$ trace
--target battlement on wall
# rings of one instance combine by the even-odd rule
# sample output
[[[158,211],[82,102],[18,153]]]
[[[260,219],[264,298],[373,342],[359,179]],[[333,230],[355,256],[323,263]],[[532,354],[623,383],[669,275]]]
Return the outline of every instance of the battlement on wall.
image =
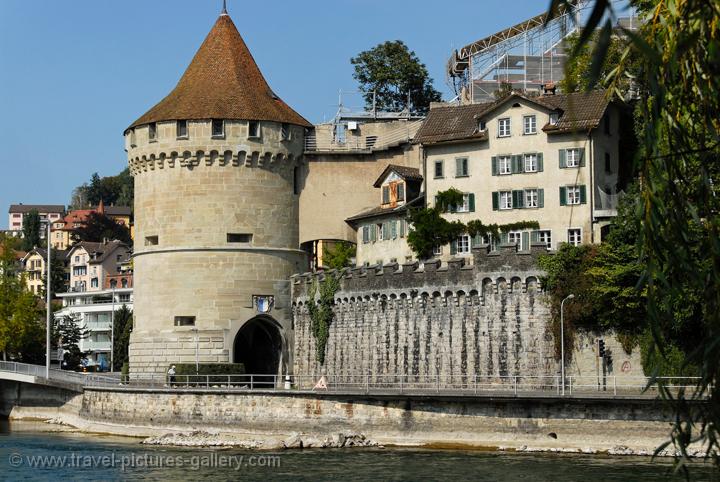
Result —
[[[401,264],[395,263],[300,274],[291,276],[293,302],[307,297],[308,290],[315,279],[321,280],[329,275],[338,276],[341,285],[338,301],[342,300],[343,293],[397,292],[398,296],[404,294],[411,296],[425,292],[429,295],[440,292],[454,292],[459,289],[467,294],[478,292],[486,293],[491,287],[495,293],[505,289],[526,291],[530,285],[534,289],[540,289],[539,281],[544,272],[539,268],[538,259],[541,254],[548,254],[544,243],[536,243],[527,251],[518,251],[516,244],[502,244],[493,252],[488,244],[472,248],[472,264],[468,263],[468,258],[454,258],[445,263],[437,259],[425,261],[422,265],[417,261]]]

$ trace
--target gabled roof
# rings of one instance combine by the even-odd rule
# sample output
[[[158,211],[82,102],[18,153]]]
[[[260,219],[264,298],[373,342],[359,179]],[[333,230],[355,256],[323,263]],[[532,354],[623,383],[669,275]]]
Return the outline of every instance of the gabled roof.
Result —
[[[11,204],[8,213],[28,213],[33,210],[37,210],[39,214],[40,213],[65,213],[65,205],[35,205],[15,204]]]
[[[348,224],[354,227],[357,225],[357,221],[365,219],[382,217],[391,214],[395,215],[404,213],[412,206],[421,204],[424,199],[424,194],[421,195],[399,206],[393,207],[376,207],[358,214],[350,217],[345,220]]]
[[[101,263],[111,255],[117,248],[121,247],[130,248],[124,243],[118,240],[114,240],[106,243],[83,241],[77,243],[67,252],[67,256],[71,257],[72,253],[77,249],[82,248],[91,256],[95,255],[95,258],[88,260],[89,264],[94,264]]]
[[[373,187],[380,187],[385,179],[391,172],[395,172],[400,177],[406,181],[414,182],[422,182],[423,178],[418,168],[415,168],[390,164],[384,170],[374,183]]]
[[[218,19],[175,88],[170,94],[132,124],[129,128],[157,121],[219,119],[265,120],[311,127],[310,123],[286,104],[271,90],[229,15],[223,13]]]
[[[522,99],[549,111],[557,111],[560,116],[556,125],[544,125],[543,130],[549,134],[564,133],[576,131],[586,131],[597,127],[602,119],[610,101],[607,96],[607,92],[598,90],[587,93],[575,93],[528,97],[518,93],[512,93],[505,97],[494,102],[461,106],[440,107],[431,109],[423,125],[415,137],[415,141],[424,144],[459,141],[487,141],[487,131],[478,131],[478,121],[489,116],[497,108],[513,100]]]
[[[104,211],[105,215],[110,216],[130,216],[132,213],[132,208],[128,206],[105,206]]]

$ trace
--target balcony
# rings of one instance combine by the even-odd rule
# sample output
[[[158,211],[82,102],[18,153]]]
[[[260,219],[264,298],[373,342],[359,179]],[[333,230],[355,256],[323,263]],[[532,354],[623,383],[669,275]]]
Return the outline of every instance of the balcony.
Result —
[[[80,344],[80,349],[84,351],[105,351],[109,352],[111,347],[111,341],[100,341],[86,340],[82,340]]]

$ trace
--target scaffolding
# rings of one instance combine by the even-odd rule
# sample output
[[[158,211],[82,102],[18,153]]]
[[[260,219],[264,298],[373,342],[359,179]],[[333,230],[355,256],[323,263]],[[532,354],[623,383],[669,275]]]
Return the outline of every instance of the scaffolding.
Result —
[[[495,92],[502,89],[523,91],[529,94],[542,91],[543,87],[549,84],[555,84],[564,78],[564,69],[567,56],[568,38],[576,32],[592,6],[590,0],[576,0],[570,3],[570,8],[560,11],[556,17],[546,23],[546,14],[541,14],[470,44],[454,52],[448,63],[448,75],[461,103],[477,103],[493,101]]]

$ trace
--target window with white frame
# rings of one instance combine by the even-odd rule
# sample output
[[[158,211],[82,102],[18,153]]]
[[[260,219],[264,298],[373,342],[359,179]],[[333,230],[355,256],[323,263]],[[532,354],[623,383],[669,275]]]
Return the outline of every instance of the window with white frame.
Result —
[[[468,158],[456,158],[456,177],[468,177]]]
[[[378,235],[378,240],[385,240],[388,233],[386,233],[384,227],[384,223],[380,223],[376,225],[378,227],[376,227]]]
[[[463,201],[461,205],[456,206],[455,211],[458,212],[470,212],[470,194],[468,193],[463,193]]]
[[[521,244],[521,232],[518,231],[508,232],[508,242],[511,244],[517,244],[517,245]]]
[[[566,149],[566,167],[578,167],[580,164],[581,150],[576,148],[571,149]]]
[[[550,125],[556,125],[558,122],[559,118],[559,114],[556,112],[551,112],[549,116],[549,121]]]
[[[537,154],[534,153],[530,154],[524,154],[524,172],[537,172],[538,168],[538,158]]]
[[[538,231],[537,232],[537,241],[546,245],[548,249],[552,249],[552,242],[551,231],[549,230],[540,230]]]
[[[433,256],[441,256],[443,251],[442,246],[434,246],[433,249]]]
[[[582,232],[580,228],[570,228],[567,232],[567,242],[574,246],[578,246],[581,244],[582,236]]]
[[[536,134],[537,130],[536,129],[537,124],[535,115],[527,115],[523,117],[524,135]]]
[[[503,118],[498,120],[498,137],[508,137],[511,135],[510,132],[510,118]]]
[[[524,202],[524,208],[538,208],[538,189],[526,189],[524,192],[525,197]]]
[[[498,156],[498,164],[499,174],[503,175],[512,173],[512,160],[511,156]]]
[[[501,191],[499,194],[500,199],[499,208],[502,209],[512,209],[512,192],[510,191]]]
[[[458,237],[457,242],[457,254],[469,254],[471,247],[471,239],[469,235],[463,235]]]
[[[566,188],[567,202],[568,205],[576,205],[581,203],[580,186],[569,186]]]

